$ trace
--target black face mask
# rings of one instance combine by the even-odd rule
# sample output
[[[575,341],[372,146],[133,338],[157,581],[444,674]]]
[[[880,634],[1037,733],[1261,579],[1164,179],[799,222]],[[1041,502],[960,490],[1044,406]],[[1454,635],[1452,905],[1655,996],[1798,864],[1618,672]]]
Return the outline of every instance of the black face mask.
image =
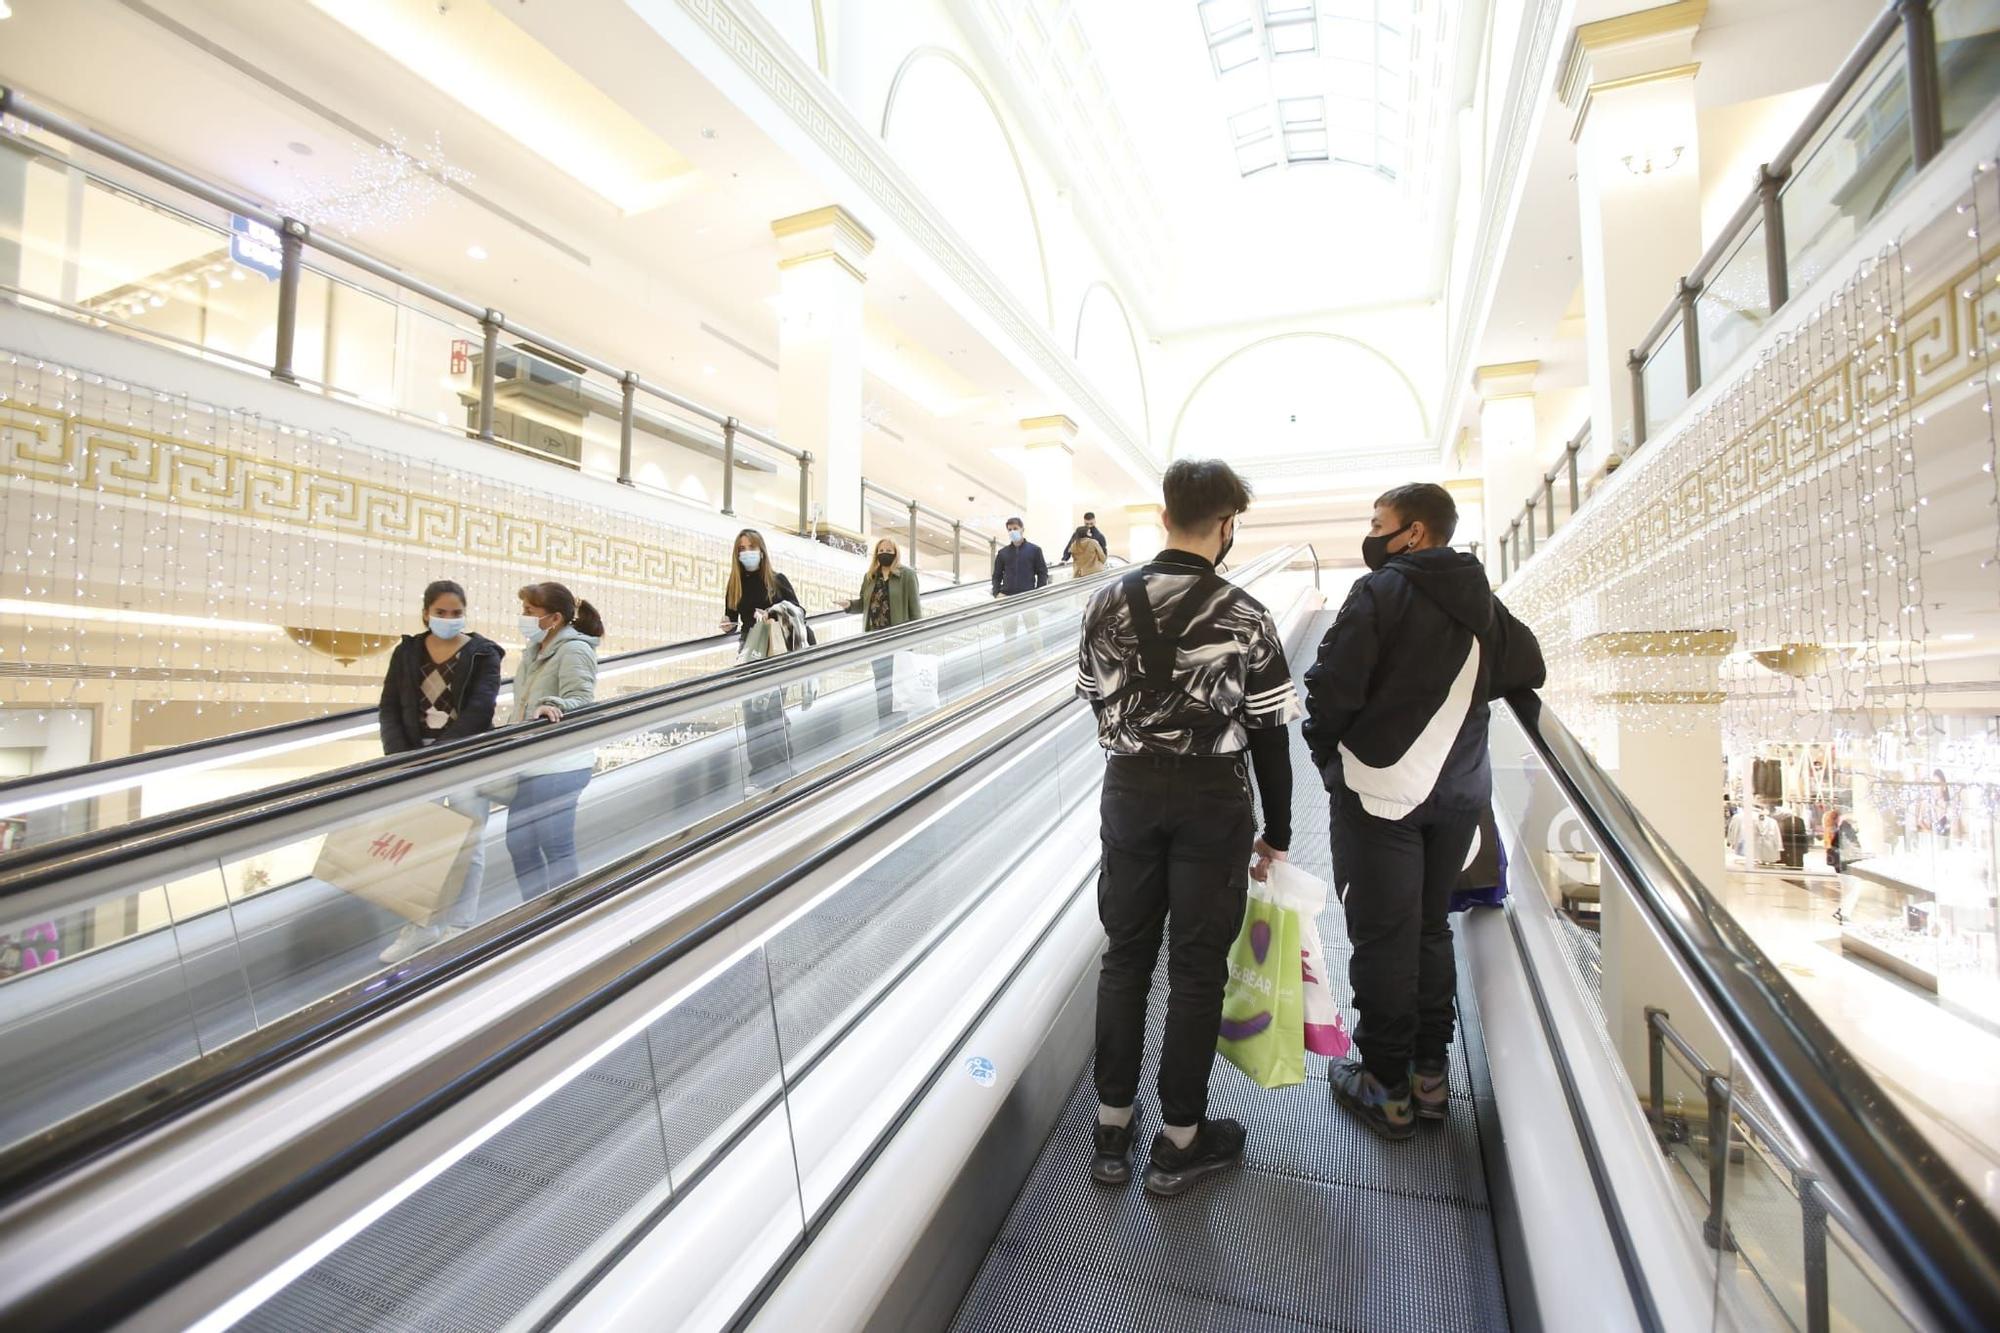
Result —
[[[1216,557],[1215,564],[1219,569],[1233,547],[1236,532],[1232,529],[1229,536],[1223,543]]]
[[[1412,525],[1407,523],[1403,527],[1386,535],[1365,537],[1362,543],[1362,551],[1365,564],[1372,571],[1382,569],[1390,555],[1388,548],[1389,542],[1408,531]]]
[[[876,557],[879,565],[885,568],[889,567],[894,563],[895,557],[894,553],[888,552],[879,552]]]

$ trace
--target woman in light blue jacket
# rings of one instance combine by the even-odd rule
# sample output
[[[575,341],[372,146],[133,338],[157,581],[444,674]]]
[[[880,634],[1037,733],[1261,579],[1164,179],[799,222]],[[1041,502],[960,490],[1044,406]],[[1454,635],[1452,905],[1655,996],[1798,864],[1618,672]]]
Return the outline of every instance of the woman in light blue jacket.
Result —
[[[579,601],[563,584],[549,582],[522,587],[520,627],[527,646],[514,682],[512,722],[559,719],[594,700],[597,668],[596,649],[605,629],[599,613],[586,601]],[[506,842],[524,903],[579,878],[574,829],[578,800],[592,773],[592,755],[588,751],[533,765],[521,772],[508,812]]]

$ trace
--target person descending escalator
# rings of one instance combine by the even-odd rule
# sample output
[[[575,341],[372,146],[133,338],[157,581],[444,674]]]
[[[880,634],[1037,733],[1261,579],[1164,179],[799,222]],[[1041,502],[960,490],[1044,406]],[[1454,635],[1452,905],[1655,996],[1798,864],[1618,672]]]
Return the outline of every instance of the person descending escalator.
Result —
[[[1244,920],[1249,875],[1263,880],[1289,846],[1292,790],[1287,725],[1300,714],[1295,689],[1273,618],[1257,600],[1216,574],[1252,497],[1245,483],[1222,461],[1180,460],[1164,476],[1167,550],[1095,594],[1084,614],[1076,689],[1096,712],[1099,743],[1108,753],[1101,803],[1102,860],[1097,901],[1107,940],[1099,978],[1094,1082],[1100,1099],[1090,1176],[1104,1186],[1128,1182],[1149,990],[1164,931],[1168,942],[1169,994],[1158,1083],[1162,1125],[1152,1143],[1143,1186],[1152,1194],[1169,1198],[1242,1158],[1246,1133],[1240,1122],[1207,1118],[1208,1083],[1220,1029],[1229,951]],[[1263,809],[1263,834],[1258,836],[1249,778],[1253,766]]]
[[[1454,960],[1448,906],[1492,790],[1487,738],[1489,699],[1542,685],[1545,672],[1538,641],[1493,595],[1477,558],[1448,548],[1458,519],[1455,504],[1443,486],[1418,482],[1379,496],[1362,553],[1370,572],[1355,582],[1307,673],[1305,739],[1329,794],[1334,876],[1352,947],[1350,973],[1361,1060],[1335,1060],[1328,1069],[1335,1100],[1375,1132],[1394,1141],[1412,1137],[1416,1118],[1443,1119],[1448,1105],[1446,1059],[1454,1028]]]
[[[605,631],[597,610],[560,583],[546,582],[521,588],[520,628],[527,647],[514,683],[512,721],[557,720],[595,700],[598,646]],[[523,902],[564,886],[579,876],[575,831],[578,801],[592,774],[593,754],[587,750],[532,766],[518,775],[508,810],[506,841]]]
[[[1102,571],[1107,563],[1105,551],[1098,541],[1088,536],[1076,538],[1071,547],[1072,577],[1078,579],[1085,578]]]
[[[1083,516],[1083,523],[1076,528],[1061,554],[1060,561],[1064,563],[1074,562],[1077,557],[1077,547],[1086,540],[1096,542],[1100,556],[1108,554],[1109,548],[1108,540],[1097,526],[1094,512],[1086,512]]]
[[[426,586],[423,595],[424,632],[405,636],[390,656],[379,704],[378,724],[384,755],[397,754],[482,733],[492,729],[505,649],[481,635],[466,631],[467,602],[463,586],[452,580],[438,580]],[[440,803],[463,814],[474,822],[459,889],[442,923],[406,924],[379,957],[385,963],[401,962],[437,940],[450,938],[477,923],[485,859],[483,832],[490,814],[490,803],[475,791],[446,796]]]
[[[863,615],[863,632],[874,632],[908,623],[922,618],[918,574],[901,562],[898,543],[886,536],[878,540],[871,565],[863,574],[860,593],[847,610]],[[878,655],[871,663],[875,679],[878,720],[886,723],[894,713],[894,657]]]
[[[746,527],[736,537],[726,585],[723,630],[736,629],[740,644],[747,648],[752,630],[769,618],[775,606],[803,607],[790,581],[775,569],[761,532]],[[754,792],[771,786],[789,776],[791,755],[782,689],[745,699],[743,706],[749,788]]]

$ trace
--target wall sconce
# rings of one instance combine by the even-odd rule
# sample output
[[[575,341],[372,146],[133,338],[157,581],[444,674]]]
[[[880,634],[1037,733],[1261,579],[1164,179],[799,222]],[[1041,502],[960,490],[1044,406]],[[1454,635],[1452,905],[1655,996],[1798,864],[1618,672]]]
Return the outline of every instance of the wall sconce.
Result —
[[[1621,160],[1628,172],[1634,175],[1645,175],[1672,170],[1678,163],[1684,152],[1684,146],[1675,146],[1670,148],[1657,149],[1623,156]]]

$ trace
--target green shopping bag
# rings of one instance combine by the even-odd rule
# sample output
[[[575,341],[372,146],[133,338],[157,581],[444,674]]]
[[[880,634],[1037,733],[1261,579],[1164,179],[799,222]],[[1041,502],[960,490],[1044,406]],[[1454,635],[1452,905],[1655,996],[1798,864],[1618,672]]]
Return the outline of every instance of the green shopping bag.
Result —
[[[1263,1088],[1297,1085],[1304,1080],[1304,1006],[1300,924],[1296,911],[1266,893],[1265,886],[1252,881],[1242,926],[1230,952],[1218,1048],[1222,1055]]]

